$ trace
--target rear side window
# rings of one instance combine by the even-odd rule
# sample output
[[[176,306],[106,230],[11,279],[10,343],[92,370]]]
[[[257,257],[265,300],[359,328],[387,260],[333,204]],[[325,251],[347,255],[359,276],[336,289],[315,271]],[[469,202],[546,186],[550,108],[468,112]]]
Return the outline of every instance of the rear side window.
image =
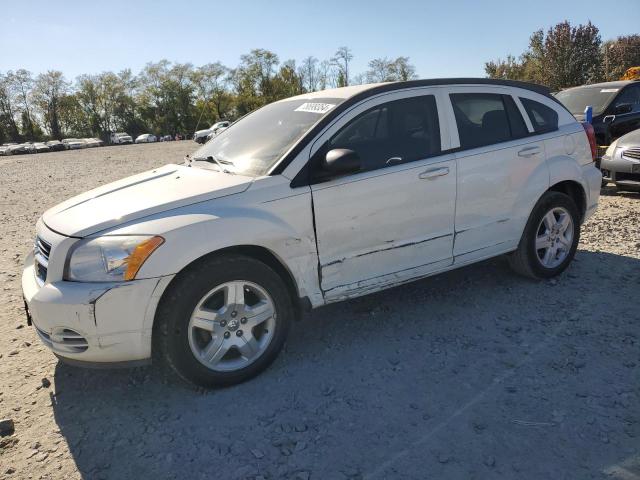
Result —
[[[525,98],[520,97],[520,100],[529,118],[536,133],[542,133],[554,131],[558,129],[558,115],[555,110],[541,103]]]
[[[515,107],[513,100],[510,96],[498,94],[480,93],[461,93],[450,95],[458,129],[461,147],[463,149],[469,149],[508,141],[525,136],[527,131],[521,116]]]

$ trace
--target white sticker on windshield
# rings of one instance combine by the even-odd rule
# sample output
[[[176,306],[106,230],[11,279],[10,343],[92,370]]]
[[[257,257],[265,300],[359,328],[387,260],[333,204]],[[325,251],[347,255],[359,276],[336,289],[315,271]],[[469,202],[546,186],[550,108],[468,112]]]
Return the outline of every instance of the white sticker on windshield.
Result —
[[[304,103],[294,110],[296,111],[323,114],[327,112],[333,108],[336,104],[320,103]]]
[[[614,93],[618,91],[620,89],[616,88],[604,88],[606,89],[601,89],[601,93]]]

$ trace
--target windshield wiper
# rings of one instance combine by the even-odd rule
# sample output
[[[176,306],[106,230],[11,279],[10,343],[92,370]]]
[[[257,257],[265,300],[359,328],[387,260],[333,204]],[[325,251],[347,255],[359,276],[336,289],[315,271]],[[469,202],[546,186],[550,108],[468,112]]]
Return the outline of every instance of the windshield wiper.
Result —
[[[205,157],[195,157],[191,158],[191,161],[203,161],[211,163],[216,163],[219,168],[222,172],[230,174],[234,174],[235,173],[225,168],[222,164],[233,165],[231,161],[219,159],[212,155],[209,155]]]

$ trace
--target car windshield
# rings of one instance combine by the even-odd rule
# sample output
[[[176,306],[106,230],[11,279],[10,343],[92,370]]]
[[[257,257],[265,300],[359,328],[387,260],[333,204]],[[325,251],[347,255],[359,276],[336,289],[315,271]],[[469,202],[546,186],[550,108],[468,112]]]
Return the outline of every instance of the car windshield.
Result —
[[[613,87],[608,88],[600,86],[601,87],[584,87],[566,90],[557,93],[556,97],[573,115],[583,114],[586,107],[592,106],[594,115],[601,114],[616,95],[620,89]]]
[[[317,122],[344,99],[335,98],[316,98],[288,100],[273,103],[259,109],[244,117],[216,136],[193,154],[193,160],[207,160],[211,157],[224,165],[225,169],[233,173],[251,176],[264,176],[288,150]]]

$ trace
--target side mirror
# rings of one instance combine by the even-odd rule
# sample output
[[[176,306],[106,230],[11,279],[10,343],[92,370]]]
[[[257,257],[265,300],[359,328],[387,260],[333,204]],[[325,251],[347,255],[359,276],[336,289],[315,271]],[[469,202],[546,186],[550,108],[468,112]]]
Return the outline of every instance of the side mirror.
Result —
[[[322,169],[328,173],[333,174],[346,174],[360,171],[361,165],[360,159],[358,155],[355,151],[347,149],[333,149],[328,152],[322,162]]]
[[[632,105],[628,103],[622,103],[624,104],[619,104],[615,106],[614,111],[615,114],[621,114],[630,113],[632,110]]]

